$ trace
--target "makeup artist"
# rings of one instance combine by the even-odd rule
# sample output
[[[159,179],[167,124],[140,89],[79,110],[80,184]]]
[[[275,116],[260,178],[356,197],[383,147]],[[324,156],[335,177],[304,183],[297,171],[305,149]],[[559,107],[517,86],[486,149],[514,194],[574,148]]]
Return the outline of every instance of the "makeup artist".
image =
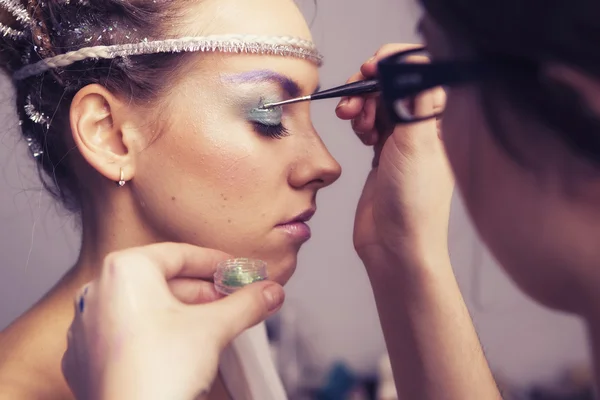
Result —
[[[372,285],[395,376],[400,399],[501,399],[452,271],[447,248],[448,223],[454,178],[476,229],[497,260],[523,291],[543,305],[580,316],[588,326],[596,365],[600,360],[600,242],[600,61],[598,57],[600,6],[597,1],[556,2],[544,3],[522,0],[495,2],[444,0],[421,0],[426,12],[421,27],[431,60],[431,64],[409,45],[386,45],[351,80],[370,78],[378,75],[383,88],[381,97],[343,99],[336,111],[338,117],[349,120],[361,141],[375,148],[374,168],[368,178],[357,210],[354,237],[355,247],[366,267]],[[448,98],[435,86],[449,86]],[[224,341],[213,341],[213,356]],[[408,69],[406,63],[421,64]],[[408,88],[396,87],[402,81]],[[211,372],[215,366],[204,365]]]
[[[399,399],[501,399],[453,273],[448,254],[448,225],[453,178],[471,219],[481,239],[519,288],[539,304],[580,317],[587,326],[595,366],[600,364],[600,60],[598,56],[600,3],[592,0],[542,2],[526,0],[484,2],[472,0],[420,0],[426,12],[419,26],[431,60],[430,64],[408,45],[385,45],[351,80],[359,80],[377,75],[382,88],[381,99],[352,98],[343,100],[336,111],[339,118],[350,119],[358,137],[375,148],[375,167],[367,181],[355,218],[354,245],[368,272],[390,356]],[[386,123],[380,104],[388,110],[394,124]],[[445,97],[439,86],[448,87]]]

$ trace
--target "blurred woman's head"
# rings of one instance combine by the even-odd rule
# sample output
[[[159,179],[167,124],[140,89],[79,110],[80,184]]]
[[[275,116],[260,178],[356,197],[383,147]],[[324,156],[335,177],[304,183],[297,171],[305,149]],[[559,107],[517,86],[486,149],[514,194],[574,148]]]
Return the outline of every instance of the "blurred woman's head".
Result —
[[[600,281],[600,108],[600,58],[597,51],[600,40],[600,3],[592,1],[542,3],[528,0],[492,2],[445,0],[421,0],[426,12],[422,24],[422,31],[433,60],[481,60],[495,65],[494,76],[484,82],[450,88],[442,125],[447,152],[468,210],[480,234],[495,256],[519,285],[532,296],[550,306],[582,312],[590,299],[586,297]]]

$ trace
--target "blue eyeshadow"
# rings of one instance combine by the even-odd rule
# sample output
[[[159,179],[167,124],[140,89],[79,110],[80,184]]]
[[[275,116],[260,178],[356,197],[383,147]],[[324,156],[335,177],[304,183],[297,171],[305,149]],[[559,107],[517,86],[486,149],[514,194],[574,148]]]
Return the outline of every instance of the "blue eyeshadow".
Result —
[[[262,99],[258,106],[253,108],[248,111],[247,117],[249,121],[255,122],[263,125],[272,126],[276,126],[281,125],[282,121],[283,110],[282,107],[276,107],[265,109],[259,107],[266,102]]]

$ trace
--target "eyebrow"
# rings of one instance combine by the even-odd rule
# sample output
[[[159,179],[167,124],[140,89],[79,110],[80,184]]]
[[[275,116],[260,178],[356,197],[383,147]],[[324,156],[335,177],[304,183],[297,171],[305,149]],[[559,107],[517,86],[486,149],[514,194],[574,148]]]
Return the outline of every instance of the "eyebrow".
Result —
[[[228,80],[247,82],[274,82],[280,85],[283,90],[291,97],[298,97],[302,91],[300,85],[292,79],[286,76],[270,70],[255,70],[233,75],[230,76]],[[315,91],[316,93],[321,89],[319,84]]]

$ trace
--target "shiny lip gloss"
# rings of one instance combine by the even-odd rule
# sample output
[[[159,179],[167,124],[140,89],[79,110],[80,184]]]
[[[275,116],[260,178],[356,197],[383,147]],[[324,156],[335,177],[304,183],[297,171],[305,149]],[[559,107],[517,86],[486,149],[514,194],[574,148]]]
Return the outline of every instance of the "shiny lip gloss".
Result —
[[[295,239],[303,242],[309,240],[311,237],[311,228],[305,223],[312,218],[316,211],[315,209],[310,209],[300,214],[291,220],[277,225],[276,228],[281,230]]]

